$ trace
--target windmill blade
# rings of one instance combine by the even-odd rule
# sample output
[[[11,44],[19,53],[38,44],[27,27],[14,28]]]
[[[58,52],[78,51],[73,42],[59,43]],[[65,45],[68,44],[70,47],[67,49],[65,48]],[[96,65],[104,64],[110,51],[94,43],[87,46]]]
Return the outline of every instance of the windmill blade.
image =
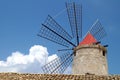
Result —
[[[69,49],[60,49],[57,51],[62,51],[73,50],[73,48]]]
[[[99,20],[96,20],[96,21],[93,25],[89,31],[97,40],[100,40],[106,36],[106,31],[105,31],[103,26],[102,25]]]
[[[77,30],[79,38],[82,38],[82,5],[78,4],[76,4],[75,7],[76,16],[77,26]]]
[[[66,53],[61,56],[55,59],[42,67],[43,72],[49,74],[60,74],[64,73],[64,72],[69,65],[70,65],[73,60],[73,54],[67,53]]]
[[[53,17],[48,16],[48,17],[45,22],[44,25],[43,23],[39,33],[38,32],[38,36],[39,36],[46,39],[59,44],[63,46],[68,47],[68,45],[77,46],[70,41],[71,37],[62,27],[59,27],[61,26],[57,24],[52,18]]]
[[[75,37],[77,42],[77,46],[79,43],[79,38],[82,38],[82,5],[77,4],[73,3],[66,3],[67,12],[70,24],[72,32],[73,37]]]
[[[46,39],[59,44],[63,46],[68,47],[69,44],[70,46],[70,44],[74,46],[77,46],[75,45],[71,42],[62,36],[60,35],[59,34],[48,27],[46,25],[42,24],[42,26],[38,35],[39,36]]]
[[[71,40],[73,38],[59,25],[49,14],[46,20],[45,20],[44,24],[50,28],[52,30],[56,32],[63,37],[68,40]]]

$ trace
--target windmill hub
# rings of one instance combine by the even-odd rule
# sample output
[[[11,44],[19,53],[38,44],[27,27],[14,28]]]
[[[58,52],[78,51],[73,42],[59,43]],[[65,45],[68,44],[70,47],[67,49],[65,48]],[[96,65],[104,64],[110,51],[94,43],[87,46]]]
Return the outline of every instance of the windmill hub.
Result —
[[[74,56],[72,70],[73,74],[81,74],[83,75],[87,73],[99,75],[107,75],[108,73],[107,62],[106,55],[107,49],[101,45],[99,43],[98,45],[92,44],[91,45],[87,44],[85,45],[81,45],[77,46],[74,50],[75,55]]]

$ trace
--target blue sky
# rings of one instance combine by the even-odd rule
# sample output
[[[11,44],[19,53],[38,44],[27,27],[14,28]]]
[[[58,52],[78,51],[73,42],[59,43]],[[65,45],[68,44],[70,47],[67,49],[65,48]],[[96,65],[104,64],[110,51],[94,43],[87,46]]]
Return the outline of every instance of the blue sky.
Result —
[[[34,45],[41,45],[47,47],[48,51],[50,54],[51,55],[57,53],[57,49],[64,48],[64,47],[57,45],[51,42],[44,39],[38,37],[37,34],[39,31],[41,24],[46,18],[49,13],[52,17],[55,17],[55,19],[58,23],[62,25],[64,29],[68,31],[70,34],[70,28],[66,14],[65,7],[65,2],[71,2],[72,0],[26,0],[1,0],[0,3],[0,60],[6,60],[8,56],[12,55],[10,54],[16,51],[20,51],[22,53],[27,55],[28,52],[29,54],[29,49]],[[102,40],[103,45],[104,44],[108,44],[109,45],[108,50],[108,61],[109,73],[112,74],[120,74],[120,49],[119,45],[120,37],[120,11],[120,0],[74,0],[75,2],[80,3],[83,5],[83,37],[85,34],[95,21],[98,18],[105,28],[107,33],[107,37]],[[52,44],[52,48],[51,46]]]

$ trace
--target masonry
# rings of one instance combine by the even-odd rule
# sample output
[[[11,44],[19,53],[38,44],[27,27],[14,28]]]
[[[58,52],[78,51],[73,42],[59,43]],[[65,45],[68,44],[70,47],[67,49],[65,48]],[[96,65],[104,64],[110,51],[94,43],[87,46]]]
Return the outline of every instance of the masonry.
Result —
[[[87,73],[99,75],[108,75],[108,71],[107,60],[106,56],[107,50],[104,46],[97,44],[99,45],[90,44],[92,45],[81,45],[77,46],[74,50],[75,52],[73,53],[75,53],[73,61],[72,70],[73,74],[76,74],[83,75]]]

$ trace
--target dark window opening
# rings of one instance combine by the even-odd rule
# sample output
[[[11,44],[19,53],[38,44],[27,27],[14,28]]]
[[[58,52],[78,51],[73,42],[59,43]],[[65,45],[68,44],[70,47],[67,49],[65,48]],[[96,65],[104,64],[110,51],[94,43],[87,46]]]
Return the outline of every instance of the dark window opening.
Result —
[[[74,52],[74,56],[76,56],[76,52]]]
[[[103,56],[105,56],[105,51],[103,51]]]

